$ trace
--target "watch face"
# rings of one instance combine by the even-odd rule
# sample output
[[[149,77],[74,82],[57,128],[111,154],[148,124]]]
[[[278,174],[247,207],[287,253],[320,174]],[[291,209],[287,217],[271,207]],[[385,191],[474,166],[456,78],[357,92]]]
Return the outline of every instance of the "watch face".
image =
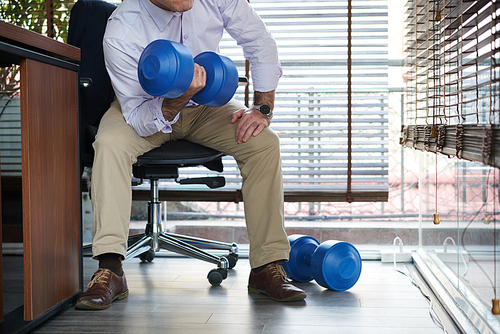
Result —
[[[271,111],[269,106],[265,105],[261,105],[259,109],[260,112],[265,115],[268,115],[270,112]]]

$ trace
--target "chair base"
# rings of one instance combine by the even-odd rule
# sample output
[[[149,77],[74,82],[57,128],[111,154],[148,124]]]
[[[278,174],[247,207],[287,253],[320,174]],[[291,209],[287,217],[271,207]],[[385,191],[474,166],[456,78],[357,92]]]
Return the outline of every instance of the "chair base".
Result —
[[[156,253],[163,249],[193,258],[212,263],[217,265],[217,268],[210,271],[207,276],[209,283],[214,286],[220,285],[223,280],[227,278],[228,270],[233,268],[236,264],[238,260],[238,247],[236,243],[224,243],[212,240],[193,237],[173,233],[163,232],[154,233],[150,232],[150,226],[146,226],[146,233],[138,234],[129,237],[129,246],[127,250],[126,259],[135,257],[139,257],[144,262],[151,262],[154,260]],[[202,249],[223,250],[230,251],[227,256],[220,257],[202,250]],[[91,251],[91,245],[88,245],[83,248],[84,251]],[[155,240],[159,248],[155,252],[154,248]]]
[[[151,178],[151,199],[148,203],[148,222],[146,226],[145,233],[130,236],[128,242],[129,246],[127,250],[126,259],[134,257],[139,257],[142,261],[153,262],[156,253],[162,249],[167,250],[183,255],[211,263],[216,264],[217,268],[210,271],[207,277],[210,283],[214,286],[220,285],[225,278],[227,278],[228,270],[234,267],[238,260],[238,247],[236,243],[225,243],[217,241],[172,233],[162,231],[160,219],[161,215],[161,204],[158,200],[158,181]],[[230,252],[227,256],[217,256],[202,249],[215,250],[226,250]],[[91,250],[91,244],[83,247],[84,251]]]
[[[126,259],[132,257],[138,257],[143,261],[151,262],[155,258],[155,253],[163,249],[204,261],[216,264],[217,268],[210,271],[207,277],[210,283],[215,286],[220,284],[227,276],[228,269],[233,268],[238,259],[238,247],[236,243],[227,243],[172,233],[162,231],[160,219],[161,215],[161,204],[158,200],[158,181],[154,179],[151,180],[151,199],[148,203],[148,223],[144,234],[136,235],[129,238],[129,246],[127,252]],[[220,257],[205,251],[202,249],[221,250],[226,250],[230,252],[227,257]]]
[[[146,233],[133,236],[128,240],[134,242],[127,250],[126,259],[133,257],[138,257],[145,262],[151,262],[155,259],[155,254],[162,249],[170,251],[193,258],[212,263],[217,265],[217,268],[210,271],[207,277],[210,283],[215,286],[220,285],[227,276],[228,270],[234,267],[238,260],[238,246],[234,243],[224,243],[207,239],[198,238],[166,232],[150,232],[151,226],[146,226]],[[223,250],[229,250],[229,255],[220,257],[205,251],[202,249]],[[158,249],[153,248],[156,243],[158,245]]]

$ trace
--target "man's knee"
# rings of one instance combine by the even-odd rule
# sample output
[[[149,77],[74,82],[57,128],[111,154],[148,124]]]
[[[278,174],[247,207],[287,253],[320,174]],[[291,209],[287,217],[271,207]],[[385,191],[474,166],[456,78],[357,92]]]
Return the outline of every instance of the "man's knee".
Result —
[[[113,151],[117,153],[120,152],[127,152],[129,144],[129,136],[124,134],[123,132],[116,129],[111,128],[104,131],[100,131],[96,136],[93,145],[94,149],[96,153],[100,151],[107,152]]]
[[[257,150],[262,149],[270,150],[274,150],[279,152],[280,148],[280,140],[278,136],[273,130],[269,128],[265,128],[258,136],[254,137],[255,139],[253,144],[255,145]]]
[[[102,149],[107,149],[113,147],[113,144],[117,141],[112,132],[110,131],[100,131],[96,136],[93,145],[95,151],[98,151]]]
[[[281,160],[280,149],[280,141],[278,136],[275,132],[268,128],[265,128],[258,136],[252,137],[245,143],[239,144],[245,146],[244,151],[240,152],[243,153],[236,158],[243,162],[247,162],[254,161],[255,163],[274,164],[279,164]]]

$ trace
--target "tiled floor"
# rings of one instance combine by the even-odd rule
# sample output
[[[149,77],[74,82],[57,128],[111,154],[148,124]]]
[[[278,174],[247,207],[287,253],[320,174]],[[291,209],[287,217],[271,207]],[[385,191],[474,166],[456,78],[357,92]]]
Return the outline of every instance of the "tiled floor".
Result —
[[[361,277],[354,287],[347,291],[341,292],[326,290],[314,282],[296,284],[307,292],[308,298],[303,302],[281,303],[274,302],[263,296],[247,294],[247,281],[250,268],[247,259],[241,259],[220,287],[211,287],[206,278],[213,265],[191,259],[168,257],[158,257],[151,263],[142,263],[137,259],[127,260],[124,264],[130,291],[129,298],[114,303],[110,309],[102,311],[82,311],[69,307],[35,329],[32,333],[149,333],[240,333],[338,333],[431,334],[444,332],[431,321],[427,302],[416,287],[411,284],[408,278],[394,270],[393,264],[384,264],[378,261],[364,261]],[[87,257],[83,260],[86,284],[96,267],[96,262]],[[450,334],[455,331],[445,316],[439,313]],[[416,275],[411,265],[407,268]]]

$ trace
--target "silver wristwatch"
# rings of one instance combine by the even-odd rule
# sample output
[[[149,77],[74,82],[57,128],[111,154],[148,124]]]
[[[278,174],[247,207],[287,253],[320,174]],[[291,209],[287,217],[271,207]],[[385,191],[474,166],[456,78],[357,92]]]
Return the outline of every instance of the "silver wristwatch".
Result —
[[[252,108],[257,110],[263,114],[264,115],[270,115],[272,113],[270,107],[268,105],[262,104],[254,104],[252,107]]]

